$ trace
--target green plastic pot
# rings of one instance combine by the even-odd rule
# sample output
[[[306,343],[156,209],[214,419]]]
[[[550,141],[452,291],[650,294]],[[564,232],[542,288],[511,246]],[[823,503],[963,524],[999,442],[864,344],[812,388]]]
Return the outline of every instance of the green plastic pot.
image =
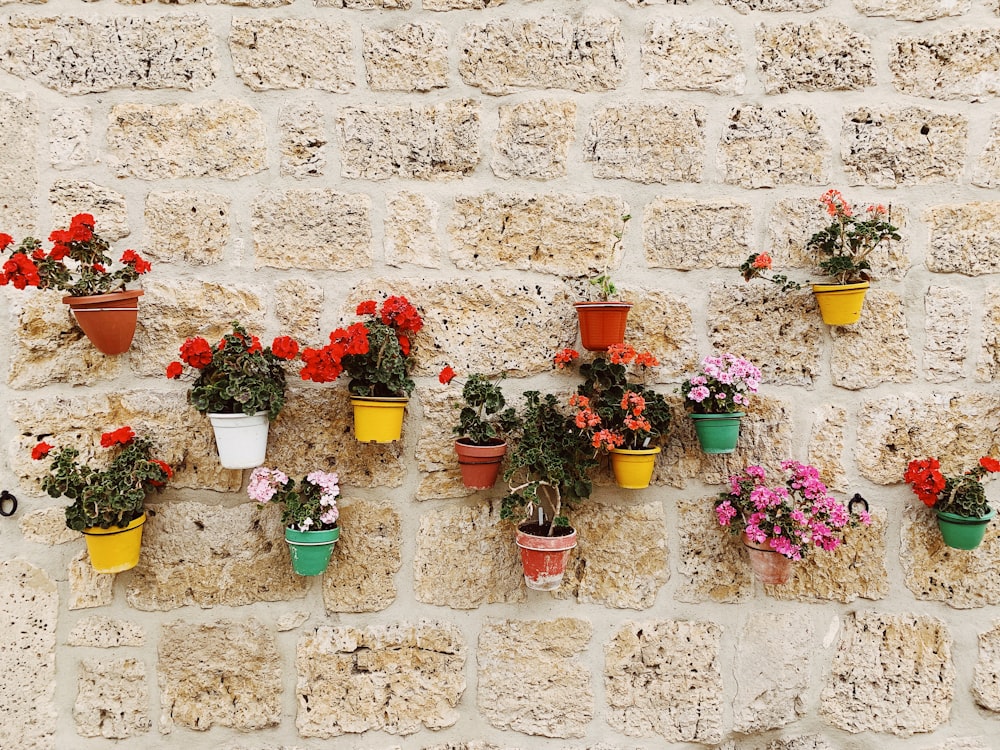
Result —
[[[945,544],[953,549],[970,550],[977,548],[983,540],[985,533],[986,527],[995,514],[995,510],[991,509],[986,515],[976,518],[963,516],[947,512],[937,511],[938,526]]]
[[[707,454],[724,454],[734,452],[738,440],[741,420],[745,413],[741,412],[733,412],[721,414],[690,414],[689,416],[694,422],[696,432],[703,451]]]
[[[340,527],[332,529],[302,532],[291,528],[285,528],[285,538],[289,548],[293,570],[296,574],[304,576],[313,576],[322,574],[328,566],[334,545],[340,536]]]

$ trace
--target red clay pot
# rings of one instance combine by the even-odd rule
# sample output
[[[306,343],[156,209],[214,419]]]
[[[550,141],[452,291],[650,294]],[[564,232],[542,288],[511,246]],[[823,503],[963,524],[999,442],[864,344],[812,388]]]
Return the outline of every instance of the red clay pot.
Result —
[[[633,306],[628,302],[579,302],[573,304],[577,312],[582,346],[589,351],[606,351],[611,344],[623,343],[629,309]]]
[[[791,575],[792,569],[792,560],[785,556],[773,550],[769,542],[759,543],[749,539],[744,532],[742,538],[750,559],[750,563],[756,577],[762,584],[779,585],[787,583]]]
[[[516,534],[516,543],[520,550],[526,587],[534,590],[549,591],[557,589],[562,582],[570,552],[576,545],[576,531],[570,527],[557,528],[556,532],[565,531],[563,535],[547,536],[547,528],[531,522],[519,524]]]
[[[79,326],[98,350],[107,355],[117,355],[126,352],[130,347],[137,324],[138,304],[138,297],[144,294],[143,290],[128,290],[121,292],[96,295],[63,297],[62,301],[70,307]]]
[[[479,490],[488,489],[494,486],[507,448],[506,442],[498,440],[493,444],[481,446],[465,442],[463,437],[454,442],[454,450],[458,456],[463,482],[466,487]]]

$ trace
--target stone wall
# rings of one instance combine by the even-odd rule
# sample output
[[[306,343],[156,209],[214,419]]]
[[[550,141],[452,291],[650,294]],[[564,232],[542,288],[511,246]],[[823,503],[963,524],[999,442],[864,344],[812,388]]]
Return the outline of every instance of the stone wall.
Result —
[[[993,0],[126,0],[0,0],[0,232],[43,235],[81,210],[93,212],[103,235],[152,258],[131,352],[104,358],[81,337],[55,293],[0,292],[2,482],[22,500],[18,514],[0,524],[0,749],[210,748],[223,750],[633,748],[716,746],[729,750],[1000,749],[1000,523],[976,552],[950,550],[900,479],[908,459],[937,454],[950,472],[1000,448],[1000,11]],[[552,595],[525,590],[509,524],[498,520],[499,492],[465,491],[450,446],[451,394],[434,378],[440,366],[507,373],[510,390],[571,388],[550,366],[551,353],[576,341],[573,301],[586,278],[608,267],[633,301],[629,339],[661,355],[656,381],[679,414],[648,491],[621,491],[601,472],[592,501],[572,514],[581,537],[562,588]],[[326,576],[307,580],[291,574],[277,516],[252,506],[241,489],[247,476],[219,467],[207,421],[185,403],[185,387],[161,375],[186,335],[216,336],[235,318],[265,335],[290,334],[314,346],[363,299],[378,293],[406,294],[427,321],[417,341],[417,386],[400,443],[377,447],[354,442],[344,386],[292,383],[287,407],[273,426],[267,463],[295,474],[330,466],[343,478],[343,535]],[[89,441],[123,423],[155,434],[177,480],[153,501],[139,568],[113,577],[92,573],[80,535],[65,530],[60,502],[42,495],[28,451],[37,439]],[[786,456],[814,462],[843,498],[860,491],[872,504],[873,526],[852,532],[842,550],[801,563],[786,587],[756,585],[742,549],[713,522],[710,502],[727,475],[753,461],[773,466]],[[749,252],[765,250],[802,280],[812,272],[803,242],[823,221],[816,198],[833,186],[855,201],[888,203],[904,238],[874,259],[877,281],[857,326],[831,329],[821,324],[812,296],[743,283],[736,269]],[[712,348],[749,356],[766,374],[735,455],[702,455],[674,394],[677,383]],[[631,214],[620,248],[613,242],[623,214]]]

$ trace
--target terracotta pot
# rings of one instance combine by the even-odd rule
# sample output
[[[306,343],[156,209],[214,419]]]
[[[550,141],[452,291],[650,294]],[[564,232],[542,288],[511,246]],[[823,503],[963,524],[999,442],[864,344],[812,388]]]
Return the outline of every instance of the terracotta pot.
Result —
[[[824,323],[828,325],[850,325],[855,323],[859,320],[863,306],[866,293],[870,285],[867,281],[861,283],[840,285],[830,284],[813,284],[812,288],[817,300]]]
[[[458,457],[464,486],[479,490],[488,489],[494,486],[507,448],[506,442],[498,440],[492,444],[484,446],[476,445],[466,442],[464,438],[460,438],[454,442],[454,448]]]
[[[85,296],[71,296],[63,297],[62,301],[70,307],[79,326],[98,350],[107,355],[117,355],[126,352],[130,347],[137,324],[138,304],[138,297],[144,294],[143,290],[129,290],[115,293]]]
[[[742,539],[749,555],[750,563],[756,578],[762,583],[772,585],[779,585],[787,583],[792,571],[792,560],[785,556],[773,550],[769,542],[759,543],[749,539],[744,532]]]
[[[516,543],[520,551],[526,586],[530,589],[544,591],[556,590],[562,582],[570,552],[576,545],[576,533],[574,529],[567,527],[555,530],[568,532],[557,536],[547,536],[547,528],[531,522],[519,525],[516,534]]]
[[[624,342],[625,331],[628,313],[633,303],[625,302],[578,302],[574,304],[577,313],[582,347],[590,351],[606,351],[610,345]]]

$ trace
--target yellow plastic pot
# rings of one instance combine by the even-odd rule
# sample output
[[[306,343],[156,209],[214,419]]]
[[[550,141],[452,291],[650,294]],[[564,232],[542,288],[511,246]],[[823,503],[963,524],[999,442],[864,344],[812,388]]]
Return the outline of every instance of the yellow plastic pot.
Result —
[[[643,489],[649,486],[654,469],[655,457],[662,450],[658,447],[641,450],[611,449],[610,454],[612,467],[618,486],[627,489]]]
[[[813,284],[812,288],[817,300],[824,323],[828,325],[850,325],[858,322],[862,310],[866,293],[870,285],[867,281],[861,283],[841,285],[825,284]]]
[[[91,564],[95,571],[99,573],[112,574],[131,569],[137,565],[140,554],[142,534],[142,528],[147,516],[143,515],[131,522],[125,527],[110,527],[106,529],[95,527],[83,529]]]
[[[360,442],[387,443],[400,440],[405,408],[408,402],[408,398],[351,397],[354,414],[355,437]]]

